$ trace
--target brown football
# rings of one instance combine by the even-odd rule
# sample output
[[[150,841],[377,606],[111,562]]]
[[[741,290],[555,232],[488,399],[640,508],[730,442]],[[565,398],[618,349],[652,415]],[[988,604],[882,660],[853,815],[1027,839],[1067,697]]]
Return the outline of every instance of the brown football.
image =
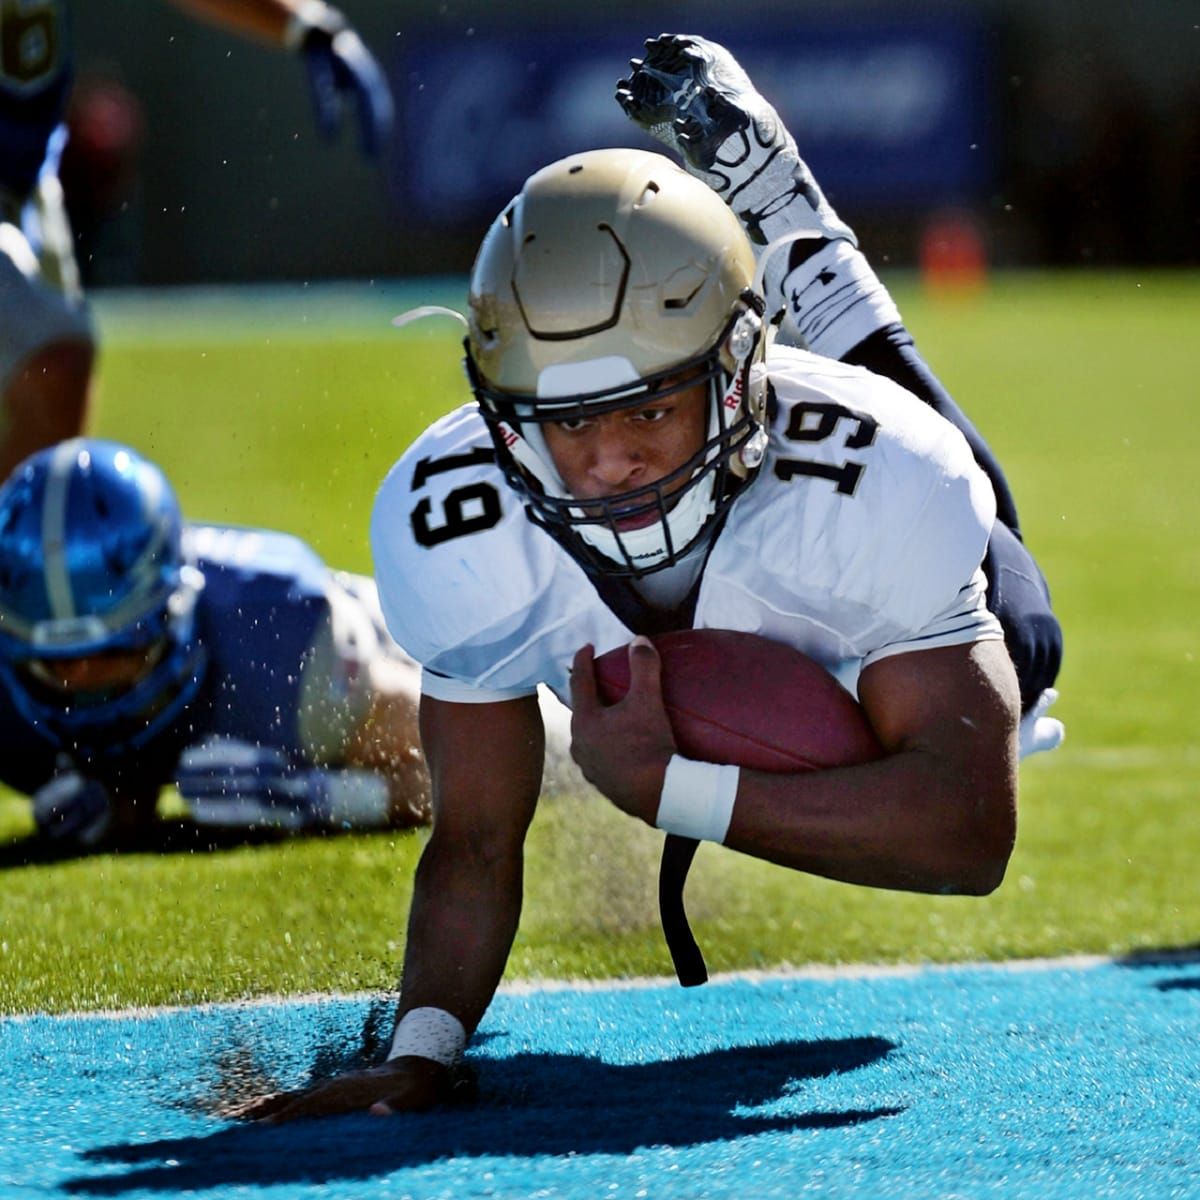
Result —
[[[858,702],[824,667],[794,648],[754,634],[719,629],[698,629],[659,635],[652,639],[661,657],[664,701],[680,753],[691,759],[742,766],[766,771],[787,772],[856,764],[879,758],[883,752]],[[621,645],[594,660],[598,692],[604,704],[616,703],[629,687],[628,648]]]

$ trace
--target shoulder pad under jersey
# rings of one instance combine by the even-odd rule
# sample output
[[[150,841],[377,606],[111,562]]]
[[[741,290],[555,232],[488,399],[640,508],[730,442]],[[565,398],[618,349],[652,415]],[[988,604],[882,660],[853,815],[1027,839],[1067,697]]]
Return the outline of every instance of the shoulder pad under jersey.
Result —
[[[426,668],[481,688],[518,688],[565,677],[564,663],[585,640],[608,648],[629,635],[602,603],[580,568],[551,537],[528,520],[520,497],[507,484],[496,462],[491,438],[473,403],[437,421],[412,445],[386,477],[376,497],[371,522],[371,544],[380,602],[391,635],[404,650]]]
[[[307,594],[324,595],[329,571],[315,551],[299,538],[282,532],[238,526],[188,523],[183,530],[183,549],[185,558],[196,565],[205,576],[207,591],[219,590],[227,586],[244,587],[253,581],[262,586],[272,583],[281,588],[290,589],[294,595]]]
[[[738,502],[709,567],[741,561],[759,589],[778,591],[773,604],[798,595],[833,629],[876,629],[875,637],[893,638],[899,630],[918,630],[950,604],[980,565],[995,516],[995,496],[961,432],[913,395],[890,380],[862,369],[795,349],[775,347],[768,364],[776,402],[768,455],[759,475]]]

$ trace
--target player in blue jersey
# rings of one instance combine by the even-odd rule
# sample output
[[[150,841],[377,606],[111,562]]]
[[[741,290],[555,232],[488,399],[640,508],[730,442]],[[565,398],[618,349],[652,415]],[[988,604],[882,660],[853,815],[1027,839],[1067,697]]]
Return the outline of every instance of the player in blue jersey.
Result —
[[[275,1120],[360,1109],[382,1115],[427,1107],[450,1097],[464,1046],[495,995],[520,917],[524,837],[539,797],[542,728],[534,695],[546,683],[572,704],[572,754],[594,786],[625,814],[667,833],[664,861],[706,840],[779,865],[851,884],[939,894],[985,895],[1001,884],[1015,840],[1019,756],[1058,745],[1063,728],[1044,714],[1058,670],[1059,632],[1040,573],[1022,548],[998,466],[913,349],[894,305],[763,99],[724,50],[700,39],[662,37],[617,90],[626,112],[681,150],[687,170],[659,154],[609,149],[571,155],[535,173],[490,227],[472,269],[465,362],[476,400],[430,426],[390,472],[375,501],[371,537],[382,608],[393,636],[422,664],[421,731],[431,771],[434,823],[414,884],[397,1024],[385,1063],[244,1106],[242,1116]],[[680,755],[662,701],[655,631],[708,627],[755,633],[804,651],[853,690],[885,753],[877,761],[828,770],[770,773]],[[598,703],[593,656],[628,644],[631,687],[615,705]]]
[[[86,424],[96,338],[81,287],[58,172],[65,141],[64,113],[72,76],[68,0],[0,0],[0,480],[30,452],[81,432]],[[392,118],[392,100],[383,72],[338,10],[317,0],[171,0],[176,6],[236,31],[301,53],[310,77],[318,126],[329,137],[337,132],[346,105],[355,108],[364,151],[376,155],[388,139]]]
[[[184,523],[171,487],[159,469],[126,446],[95,439],[73,439],[29,457],[0,488],[0,781],[32,798],[36,828],[49,851],[151,845],[160,790],[175,782],[196,823],[233,829],[313,830],[412,826],[428,820],[428,787],[416,726],[417,671],[384,631],[371,579],[329,570],[303,541],[279,532]]]

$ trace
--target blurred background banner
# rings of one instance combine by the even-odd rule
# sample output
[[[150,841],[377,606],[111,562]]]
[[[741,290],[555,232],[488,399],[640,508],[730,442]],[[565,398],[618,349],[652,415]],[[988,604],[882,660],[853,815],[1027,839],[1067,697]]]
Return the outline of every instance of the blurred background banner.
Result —
[[[828,194],[849,211],[902,212],[930,203],[979,202],[996,179],[996,104],[984,27],[970,14],[900,18],[868,13],[821,21],[810,18],[790,21],[780,29],[707,26],[704,34],[730,48],[781,113]],[[404,154],[395,162],[394,183],[404,210],[435,225],[482,227],[540,165],[581,149],[634,143],[662,150],[632,127],[613,100],[614,83],[646,35],[645,26],[632,23],[566,38],[562,31],[475,30],[470,38],[451,43],[436,29],[408,34],[395,76],[404,114]]]
[[[613,88],[647,38],[669,29],[725,41],[787,120],[827,192],[880,265],[915,266],[944,229],[965,230],[990,266],[1115,266],[1196,263],[1200,258],[1200,7],[1178,0],[1132,5],[1120,0],[1049,4],[1041,0],[787,0],[759,0],[751,10],[712,0],[686,0],[665,14],[622,0],[570,11],[549,0],[377,0],[341,0],[346,12],[389,73],[398,106],[397,136],[384,169],[363,160],[351,135],[323,146],[312,124],[306,80],[288,56],[198,25],[159,0],[80,1],[74,8],[78,69],[65,180],[89,285],[386,278],[465,273],[486,224],[532,169],[574,150],[612,144],[651,145],[621,116]]]

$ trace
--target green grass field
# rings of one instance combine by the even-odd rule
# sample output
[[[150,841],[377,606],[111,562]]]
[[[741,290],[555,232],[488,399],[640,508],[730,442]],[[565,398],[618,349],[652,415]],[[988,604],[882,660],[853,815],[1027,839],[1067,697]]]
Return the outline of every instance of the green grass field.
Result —
[[[1026,537],[1050,578],[1068,642],[1057,713],[1068,725],[1067,745],[1024,766],[1019,844],[1003,887],[987,900],[894,895],[809,879],[704,846],[689,886],[688,905],[711,970],[808,963],[946,961],[1179,948],[1200,942],[1198,679],[1200,588],[1199,363],[1192,339],[1200,309],[1200,275],[999,276],[984,296],[957,306],[933,302],[901,279],[894,291],[923,351],[999,453],[1018,495]],[[366,525],[374,490],[399,451],[431,419],[464,399],[456,325],[437,321],[398,333],[386,324],[391,312],[428,298],[349,289],[214,298],[180,294],[98,302],[106,339],[96,433],[133,442],[167,468],[191,517],[276,526],[304,535],[333,565],[369,571]],[[403,923],[420,834],[314,839],[210,853],[112,856],[6,870],[0,884],[0,1013],[105,1008],[394,985],[403,943]],[[545,803],[530,836],[526,910],[509,978],[568,978],[670,973],[654,904],[657,839],[592,796]],[[31,828],[25,801],[0,794],[0,838],[21,836]]]

